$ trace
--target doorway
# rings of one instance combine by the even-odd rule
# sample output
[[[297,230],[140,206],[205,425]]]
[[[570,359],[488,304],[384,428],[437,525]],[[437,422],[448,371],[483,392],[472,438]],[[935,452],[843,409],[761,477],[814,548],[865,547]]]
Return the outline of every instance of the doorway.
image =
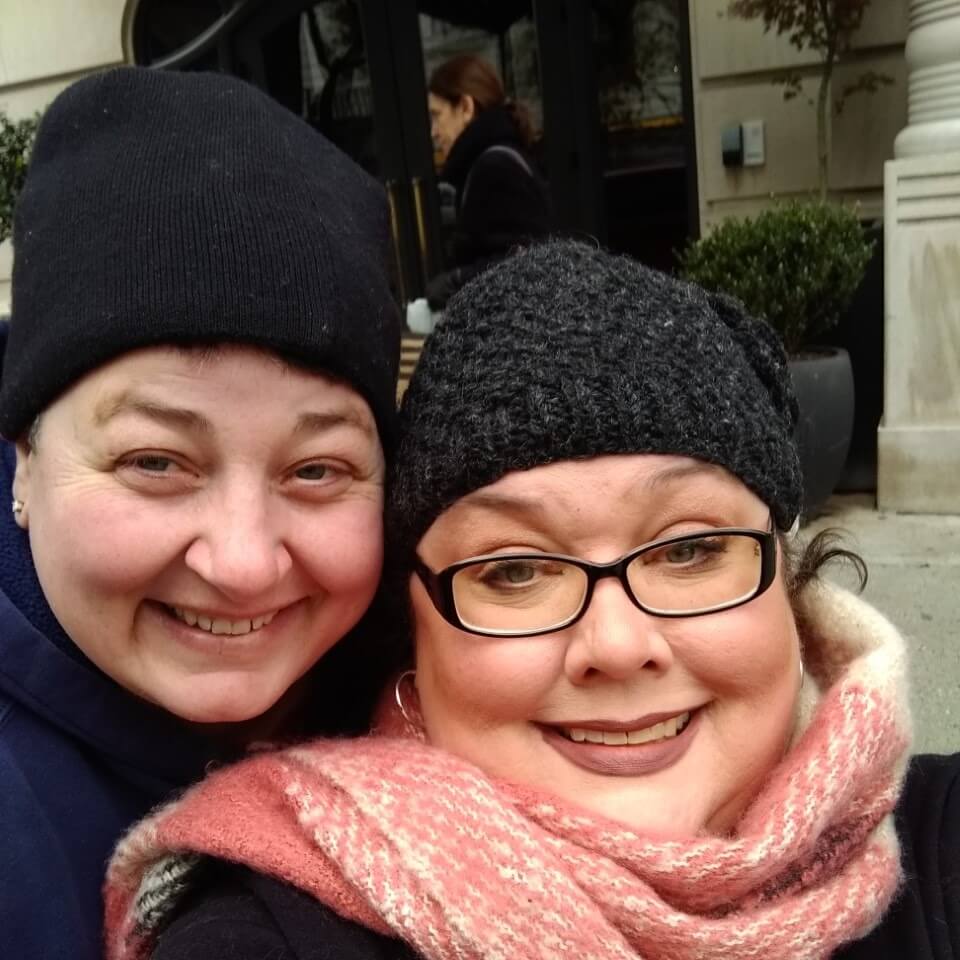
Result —
[[[428,280],[444,267],[449,204],[431,142],[426,103],[427,78],[434,67],[456,53],[474,53],[488,60],[499,72],[509,96],[524,104],[534,125],[533,158],[548,181],[560,233],[585,237],[657,267],[672,269],[676,253],[698,230],[687,5],[679,0],[488,0],[469,4],[453,0],[208,0],[131,0],[127,13],[134,62],[176,69],[215,69],[233,73],[257,85],[312,124],[384,184],[390,206],[395,294],[401,303],[422,295]]]

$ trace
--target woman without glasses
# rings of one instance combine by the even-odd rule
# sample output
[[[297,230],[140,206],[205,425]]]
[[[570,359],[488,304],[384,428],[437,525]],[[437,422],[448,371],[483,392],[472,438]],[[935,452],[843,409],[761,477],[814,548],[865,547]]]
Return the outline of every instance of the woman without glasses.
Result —
[[[386,214],[378,186],[306,125],[250,86],[225,77],[124,68],[81,80],[56,99],[43,118],[16,217],[12,320],[0,343],[4,351],[0,409],[7,502],[0,584],[0,951],[5,957],[86,960],[102,956],[102,882],[109,854],[123,832],[156,805],[256,739],[291,737],[312,730],[363,726],[362,705],[343,693],[345,662],[322,689],[313,665],[356,625],[373,596],[381,569],[384,449],[392,435],[399,328],[383,265]],[[376,662],[361,657],[370,684],[376,684]]]
[[[903,642],[893,627],[861,600],[816,578],[817,550],[798,559],[789,533],[800,508],[801,482],[792,435],[797,410],[782,349],[771,329],[743,314],[740,305],[582,245],[554,243],[524,251],[465,287],[427,345],[404,402],[399,453],[388,503],[388,589],[409,608],[413,667],[387,692],[374,736],[267,755],[218,775],[132,833],[119,848],[107,880],[110,957],[253,957],[700,958],[953,957],[960,930],[956,884],[960,758],[920,758],[910,767]]]
[[[551,231],[552,217],[547,190],[530,156],[533,136],[527,109],[507,97],[497,73],[491,65],[477,56],[463,53],[439,65],[429,77],[428,108],[433,143],[443,162],[441,177],[455,192],[456,223],[451,238],[448,269],[431,279],[426,292],[432,308],[441,310],[453,292],[519,244],[544,237]]]

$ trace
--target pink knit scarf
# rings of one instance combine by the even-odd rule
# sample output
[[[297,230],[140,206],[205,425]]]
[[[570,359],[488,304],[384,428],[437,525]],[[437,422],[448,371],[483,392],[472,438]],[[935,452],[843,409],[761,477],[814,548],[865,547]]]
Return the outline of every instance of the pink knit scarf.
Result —
[[[878,613],[836,587],[811,587],[804,618],[808,690],[823,689],[806,698],[796,741],[739,823],[734,836],[668,840],[651,838],[545,795],[495,782],[474,767],[409,736],[376,736],[354,741],[321,742],[259,756],[216,774],[134,829],[122,842],[109,869],[106,891],[108,955],[112,960],[148,957],[152,939],[186,884],[200,854],[246,864],[297,886],[349,919],[407,941],[422,957],[524,960],[568,957],[691,960],[734,957],[785,960],[828,957],[840,943],[859,938],[875,925],[894,895],[899,877],[899,851],[890,816],[901,786],[909,734],[903,689],[903,647],[898,634]]]

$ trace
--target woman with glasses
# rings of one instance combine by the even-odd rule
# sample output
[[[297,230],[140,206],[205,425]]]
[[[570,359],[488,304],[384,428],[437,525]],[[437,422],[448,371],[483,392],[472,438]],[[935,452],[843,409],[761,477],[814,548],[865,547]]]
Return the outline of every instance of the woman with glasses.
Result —
[[[409,668],[386,693],[373,736],[270,754],[219,773],[131,834],[116,853],[106,890],[111,957],[193,957],[699,958],[953,957],[960,935],[956,874],[960,827],[960,758],[908,758],[910,732],[901,636],[861,600],[816,577],[832,550],[821,540],[802,554],[791,534],[802,499],[794,437],[796,406],[781,345],[767,326],[745,315],[738,304],[580,244],[556,242],[522,252],[465,288],[426,347],[402,407],[402,435],[388,500],[389,574],[383,592],[394,600]]]

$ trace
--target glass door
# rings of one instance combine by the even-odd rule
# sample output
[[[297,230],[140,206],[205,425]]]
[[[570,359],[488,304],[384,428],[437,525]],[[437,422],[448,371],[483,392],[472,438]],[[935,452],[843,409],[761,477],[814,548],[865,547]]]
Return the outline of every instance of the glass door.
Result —
[[[220,69],[252,82],[311,124],[385,185],[389,201],[392,245],[392,277],[395,295],[401,304],[420,295],[424,284],[423,250],[427,247],[425,201],[413,193],[407,151],[411,136],[404,128],[401,99],[411,100],[398,76],[390,12],[393,5],[386,0],[210,0],[187,15],[184,0],[143,0],[134,14],[133,31],[136,61],[176,69]]]
[[[502,84],[506,97],[520,106],[530,123],[533,139],[528,151],[533,164],[543,173],[543,99],[540,78],[537,36],[530,0],[518,0],[487,4],[452,3],[446,0],[402,0],[395,4],[392,15],[415,25],[416,59],[406,64],[414,75],[409,85],[408,128],[419,126],[430,154],[418,154],[412,189],[420,192],[426,202],[424,213],[426,246],[424,253],[425,274],[429,278],[453,265],[451,240],[456,218],[454,188],[442,179],[443,155],[431,141],[427,112],[427,94],[430,77],[434,70],[458,55],[473,55],[491,66]]]
[[[423,250],[425,244],[423,218],[412,190],[407,147],[409,136],[403,127],[401,104],[403,90],[396,73],[395,46],[387,0],[322,0],[312,3],[292,0],[264,4],[235,31],[232,41],[234,72],[251,80],[299,114],[385,185],[390,212],[395,295],[401,304],[420,296],[424,285]]]
[[[384,184],[390,205],[395,293],[401,304],[422,295],[428,281],[449,264],[450,194],[440,183],[427,110],[427,83],[434,68],[455,54],[470,53],[487,60],[498,73],[508,96],[525,106],[533,126],[532,161],[548,181],[558,232],[584,236],[658,267],[671,268],[675,252],[696,229],[698,215],[690,80],[688,6],[680,0],[488,0],[482,3],[441,0],[141,0],[129,13],[136,62],[182,69],[220,69],[252,81],[316,127]]]
[[[695,166],[688,155],[692,125],[687,110],[685,52],[686,5],[677,0],[590,0],[590,26],[596,53],[597,102],[599,111],[602,194],[607,242],[611,248],[628,253],[648,264],[667,270],[674,266],[674,252],[682,248],[689,234],[691,177],[695,178]]]
[[[546,142],[554,199],[569,229],[595,237],[603,245],[665,270],[675,266],[675,254],[696,231],[698,223],[687,4],[678,0],[544,0],[535,4],[545,99]]]

